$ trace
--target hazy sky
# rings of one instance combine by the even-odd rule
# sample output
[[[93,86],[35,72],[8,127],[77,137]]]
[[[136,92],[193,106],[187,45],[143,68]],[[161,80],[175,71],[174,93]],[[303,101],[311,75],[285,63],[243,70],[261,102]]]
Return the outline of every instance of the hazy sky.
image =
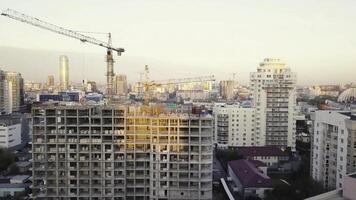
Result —
[[[49,22],[74,30],[112,32],[114,47],[124,47],[127,51],[120,58],[116,58],[115,72],[128,74],[128,79],[137,80],[145,64],[151,65],[152,78],[158,79],[215,74],[220,79],[231,78],[233,72],[241,82],[247,82],[251,71],[255,71],[258,63],[266,57],[280,57],[298,74],[298,84],[322,83],[320,84],[356,81],[356,0],[243,0],[135,0],[107,0],[103,1],[85,0],[63,0],[59,1],[37,0],[0,0],[0,9],[11,8]],[[47,73],[58,74],[58,57],[61,52],[74,52],[74,57],[70,57],[71,77],[76,80],[84,77],[104,81],[105,66],[104,59],[105,49],[87,44],[15,21],[5,17],[0,17],[0,46],[30,49],[17,51],[2,49],[0,57],[0,67],[7,70],[20,71],[26,79],[44,80]],[[52,50],[49,54],[45,51],[36,51],[32,55],[28,50]],[[104,40],[103,34],[94,36]]]

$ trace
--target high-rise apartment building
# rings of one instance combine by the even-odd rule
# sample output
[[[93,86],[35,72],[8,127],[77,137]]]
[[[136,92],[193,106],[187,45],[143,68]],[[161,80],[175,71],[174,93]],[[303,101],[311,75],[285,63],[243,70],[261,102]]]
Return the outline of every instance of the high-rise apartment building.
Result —
[[[116,75],[115,79],[115,83],[114,90],[116,95],[126,96],[127,94],[128,87],[127,86],[127,79],[126,75]]]
[[[313,132],[311,140],[311,175],[314,180],[321,182],[326,189],[342,188],[343,181],[345,174],[356,172],[356,114],[352,115],[350,111],[337,111],[321,110],[314,113],[313,117]]]
[[[59,59],[59,75],[60,89],[61,91],[65,91],[69,89],[69,64],[68,57],[64,55],[61,55]]]
[[[224,99],[229,100],[233,99],[234,95],[234,90],[235,82],[232,80],[223,80],[225,81],[220,81],[220,96]]]
[[[43,105],[33,108],[33,195],[38,199],[93,199],[102,200],[123,199],[151,200],[176,199],[184,200],[199,199],[212,199],[212,118],[208,115],[200,115],[176,113],[157,113],[158,109],[147,110],[140,107],[114,106],[78,105]]]
[[[255,112],[254,108],[248,107],[244,107],[240,105],[227,105],[223,104],[214,106],[213,110],[214,120],[214,143],[220,148],[236,147],[241,146],[255,146],[255,122],[254,124],[255,117],[254,112]]]
[[[20,73],[12,72],[5,72],[5,78],[7,90],[7,94],[5,99],[6,103],[5,112],[8,113],[16,112],[20,111],[22,105],[24,105],[24,81]]]
[[[295,120],[296,110],[296,91],[295,93],[296,76],[287,65],[278,59],[270,58],[266,58],[257,69],[257,72],[252,72],[250,75],[250,85],[252,104],[255,109],[255,116],[256,114],[255,123],[256,145],[272,145],[282,147],[289,147],[293,151],[295,151],[295,140],[296,124]]]
[[[46,84],[48,88],[49,87],[53,87],[55,83],[54,82],[54,75],[48,75]]]
[[[8,103],[8,96],[7,98],[8,92],[7,83],[6,79],[6,75],[5,71],[0,70],[0,114],[5,113],[7,111]]]

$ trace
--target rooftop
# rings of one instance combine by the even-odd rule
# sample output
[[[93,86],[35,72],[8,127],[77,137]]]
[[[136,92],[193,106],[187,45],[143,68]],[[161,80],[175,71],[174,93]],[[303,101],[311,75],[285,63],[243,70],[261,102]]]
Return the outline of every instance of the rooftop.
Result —
[[[21,182],[25,181],[31,177],[28,175],[16,175],[9,178],[11,179],[9,180],[23,181]]]
[[[26,167],[31,165],[31,162],[27,161],[20,161],[16,162],[16,165],[19,167]]]
[[[233,161],[229,161],[228,164],[229,166],[233,172],[238,178],[242,185],[246,188],[252,187],[255,188],[269,188],[273,186],[273,183],[271,179],[266,175],[261,172],[258,168],[261,164],[261,162],[259,161],[239,160],[235,160]]]
[[[341,193],[343,193],[339,190],[334,190],[315,196],[305,199],[306,200],[345,200],[347,199],[343,197]]]
[[[10,114],[0,115],[0,127],[1,125],[10,126],[16,124],[22,123],[21,122],[21,116],[22,115],[18,114],[12,113],[14,114]]]
[[[285,151],[283,151],[279,148],[274,146],[250,146],[248,147],[238,147],[238,154],[246,157],[257,156],[286,156],[290,155]]]
[[[0,188],[24,188],[29,187],[30,184],[16,183],[17,184],[5,183],[0,183]]]

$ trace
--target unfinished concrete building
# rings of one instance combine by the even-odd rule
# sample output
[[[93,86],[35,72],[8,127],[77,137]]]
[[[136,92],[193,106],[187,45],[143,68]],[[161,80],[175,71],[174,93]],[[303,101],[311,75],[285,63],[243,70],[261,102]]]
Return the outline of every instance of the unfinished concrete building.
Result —
[[[182,200],[187,199],[205,200],[212,199],[212,118],[208,115],[201,115],[170,113],[144,112],[142,108],[125,106],[65,105],[44,105],[33,108],[33,196],[37,199],[67,199],[84,200],[88,199],[142,200],[155,199],[159,200],[178,199]]]

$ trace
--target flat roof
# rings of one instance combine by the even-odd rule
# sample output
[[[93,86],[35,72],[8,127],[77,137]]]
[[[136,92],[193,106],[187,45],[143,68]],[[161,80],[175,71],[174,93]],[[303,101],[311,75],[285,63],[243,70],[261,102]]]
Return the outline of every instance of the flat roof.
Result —
[[[304,200],[346,200],[346,198],[342,197],[341,192],[342,191],[337,190],[333,190],[331,191],[317,195],[317,196],[310,197]]]
[[[5,183],[0,183],[0,188],[24,188],[29,187],[30,184],[16,183],[17,184]]]
[[[29,175],[16,175],[9,178],[12,180],[22,180],[22,181],[27,179],[31,176]]]
[[[27,161],[19,161],[15,163],[18,167],[26,167],[31,165],[31,162]]]
[[[289,154],[287,152],[283,151],[279,148],[274,146],[249,146],[247,147],[237,147],[237,152],[239,155],[246,156],[289,156]]]

